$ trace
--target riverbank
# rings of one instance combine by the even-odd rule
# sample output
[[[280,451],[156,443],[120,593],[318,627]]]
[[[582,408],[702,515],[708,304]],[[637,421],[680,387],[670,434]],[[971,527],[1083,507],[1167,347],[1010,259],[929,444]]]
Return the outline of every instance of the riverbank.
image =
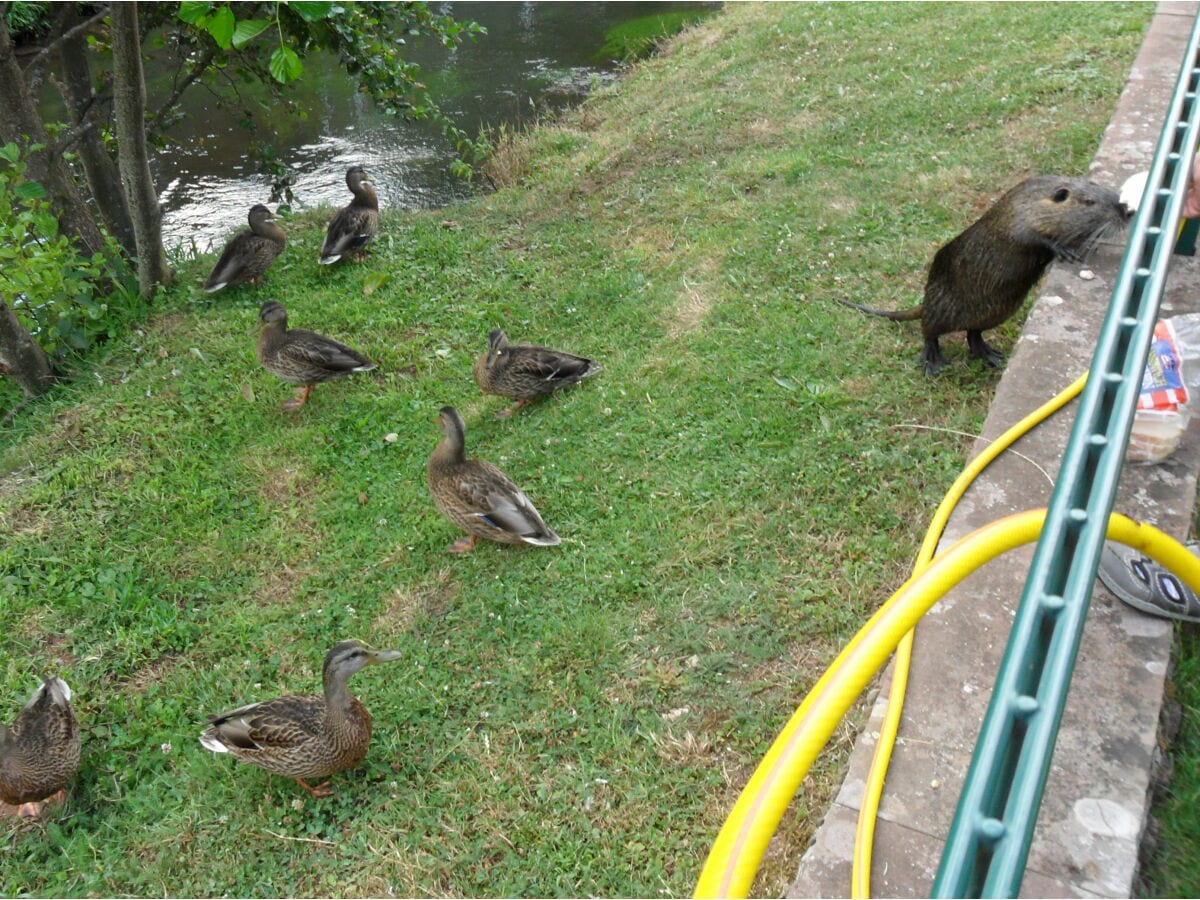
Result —
[[[289,245],[263,287],[210,297],[198,293],[206,262],[187,268],[159,316],[17,422],[1,455],[0,520],[11,537],[0,550],[5,698],[25,694],[35,667],[60,668],[74,689],[85,732],[84,764],[69,807],[43,834],[6,832],[0,879],[39,894],[686,895],[724,815],[763,751],[825,664],[906,572],[929,515],[960,466],[982,421],[998,376],[966,361],[964,345],[947,341],[951,367],[933,382],[919,372],[917,329],[854,316],[832,297],[900,308],[917,302],[929,256],[1009,186],[1032,172],[1086,170],[1151,12],[1140,6],[733,5],[518,149],[511,189],[436,213],[385,215],[384,232],[363,264],[318,269],[319,220],[288,223]],[[323,650],[349,635],[405,651],[405,660],[360,674],[352,684],[375,717],[375,740],[362,767],[334,778],[336,797],[314,803],[289,782],[212,756],[194,741],[204,716],[247,701],[316,688]],[[436,514],[424,485],[424,464],[439,435],[433,416],[446,403],[464,412],[469,453],[496,461],[521,484],[565,543],[551,550],[482,546],[466,557],[445,553],[457,532]],[[340,337],[379,363],[379,374],[319,387],[294,416],[277,409],[291,390],[256,367],[251,331],[262,301],[283,301],[294,324]],[[511,336],[593,356],[605,371],[569,392],[496,422],[501,400],[478,395],[469,368],[497,324]],[[782,894],[839,777],[854,726],[848,724],[788,815],[755,892]],[[1008,323],[997,342],[1011,349],[1018,323]]]

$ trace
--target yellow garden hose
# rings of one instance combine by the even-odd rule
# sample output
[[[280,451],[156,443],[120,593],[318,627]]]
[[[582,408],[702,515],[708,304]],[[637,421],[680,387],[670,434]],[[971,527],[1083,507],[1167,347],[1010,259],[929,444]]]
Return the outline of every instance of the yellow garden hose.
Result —
[[[895,650],[892,679],[887,708],[864,789],[857,822],[851,874],[851,896],[857,900],[870,897],[870,879],[874,834],[880,800],[902,713],[911,661],[914,633],[910,630],[901,639]],[[1021,437],[1080,394],[1087,380],[1086,372],[1071,385],[1006,431],[966,466],[947,492],[933,516],[913,568],[914,575],[919,574],[930,564],[951,513],[969,486],[987,466]]]
[[[796,790],[841,718],[902,639],[930,607],[954,585],[992,559],[1016,547],[1037,540],[1047,512],[1042,508],[1012,515],[986,525],[961,539],[909,580],[867,621],[825,672],[775,740],[740,795],[711,848],[695,889],[695,897],[746,897],[767,846]],[[1200,593],[1200,561],[1177,541],[1155,528],[1114,513],[1109,520],[1106,537],[1137,549],[1179,576],[1192,589]]]
[[[870,877],[875,826],[884,783],[897,736],[905,698],[911,662],[914,633],[910,632],[902,638],[895,651],[892,680],[886,711],[864,789],[857,821],[851,873],[851,897],[855,900],[870,898]],[[920,572],[931,560],[952,511],[970,484],[996,457],[1024,435],[1080,394],[1087,380],[1086,373],[1070,386],[1005,432],[964,469],[946,494],[934,515],[914,566],[914,573]],[[1187,221],[1181,219],[1176,239],[1181,238]]]

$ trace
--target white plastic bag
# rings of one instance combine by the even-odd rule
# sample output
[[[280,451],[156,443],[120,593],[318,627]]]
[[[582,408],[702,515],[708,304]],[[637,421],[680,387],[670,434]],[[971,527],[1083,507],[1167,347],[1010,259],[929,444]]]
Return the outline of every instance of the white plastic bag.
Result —
[[[1163,461],[1174,452],[1187,428],[1195,404],[1192,400],[1200,388],[1200,314],[1190,314],[1157,321],[1145,369],[1127,455],[1129,462],[1152,464]]]

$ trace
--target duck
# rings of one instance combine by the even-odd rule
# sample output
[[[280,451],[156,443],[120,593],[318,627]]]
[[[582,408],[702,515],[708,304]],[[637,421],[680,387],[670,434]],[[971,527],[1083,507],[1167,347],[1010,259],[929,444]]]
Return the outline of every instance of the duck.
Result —
[[[347,255],[360,252],[378,231],[379,211],[377,195],[362,166],[356,165],[347,169],[346,182],[353,195],[351,203],[339,210],[329,225],[318,261],[320,265],[331,265]]]
[[[65,795],[65,789],[78,771],[81,751],[80,731],[70,703],[72,691],[60,677],[41,675],[41,684],[10,726],[0,725],[0,801],[18,808],[18,814],[24,817],[39,817],[48,799]]]
[[[496,395],[519,401],[515,405],[497,412],[495,418],[505,418],[537,399],[574,384],[602,370],[601,366],[591,360],[566,352],[529,344],[510,344],[503,329],[495,328],[489,332],[487,351],[478,357],[473,368],[475,381],[483,393]]]
[[[250,230],[240,233],[230,240],[203,287],[204,292],[211,293],[247,282],[256,284],[286,246],[286,235],[276,223],[270,210],[265,205],[257,204],[250,209],[248,217]]]
[[[329,781],[313,786],[308,781],[322,779],[358,765],[366,756],[372,734],[372,716],[348,688],[348,679],[366,666],[400,659],[403,654],[395,650],[377,650],[358,640],[345,640],[334,645],[326,654],[323,665],[323,695],[312,694],[290,695],[252,703],[213,717],[198,739],[203,747],[215,753],[224,754],[277,775],[292,778],[315,799],[333,795],[333,789]]]
[[[439,411],[439,420],[444,436],[430,456],[427,469],[428,485],[436,505],[443,515],[469,534],[453,542],[449,552],[461,553],[471,551],[479,537],[507,544],[525,543],[537,546],[557,546],[561,538],[546,526],[536,508],[520,488],[504,472],[488,461],[465,458],[465,423],[455,408],[447,406]]]
[[[302,386],[294,398],[284,402],[281,408],[288,411],[298,409],[306,403],[316,383],[342,378],[354,373],[372,371],[377,365],[352,348],[333,339],[304,329],[288,329],[286,308],[278,301],[268,301],[261,307],[259,317],[262,326],[256,350],[261,365],[269,372],[288,382]]]

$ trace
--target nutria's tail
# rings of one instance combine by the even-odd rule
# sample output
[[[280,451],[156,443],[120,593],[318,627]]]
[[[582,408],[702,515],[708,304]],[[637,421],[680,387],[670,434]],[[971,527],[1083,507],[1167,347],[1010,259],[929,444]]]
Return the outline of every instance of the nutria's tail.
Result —
[[[881,310],[872,308],[839,298],[835,298],[837,302],[865,313],[890,319],[896,321],[909,321],[921,318],[923,314],[923,304],[906,310],[895,311]]]

